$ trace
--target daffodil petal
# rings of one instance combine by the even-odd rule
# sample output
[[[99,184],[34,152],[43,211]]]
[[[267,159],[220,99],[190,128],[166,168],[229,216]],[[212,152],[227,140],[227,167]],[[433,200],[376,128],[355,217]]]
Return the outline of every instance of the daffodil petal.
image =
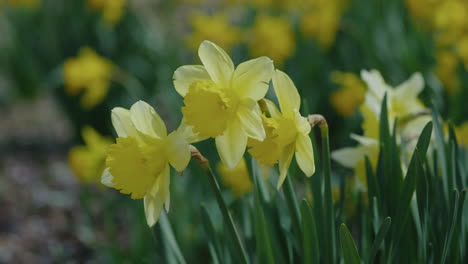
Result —
[[[295,144],[290,144],[284,148],[279,161],[279,169],[280,175],[277,184],[277,189],[279,189],[282,185],[287,175],[288,170],[290,166],[295,150]]]
[[[408,80],[402,83],[395,88],[395,92],[398,98],[400,98],[406,100],[417,98],[424,88],[424,80],[421,74],[422,73],[414,73]]]
[[[354,168],[358,162],[364,158],[365,156],[362,148],[360,147],[348,147],[336,150],[331,153],[331,158],[335,161],[339,163],[341,165],[348,168]]]
[[[254,105],[250,107],[246,105],[239,107],[237,114],[241,124],[243,130],[248,137],[261,141],[265,139],[266,135],[264,130],[261,116],[261,112],[259,106],[254,101]]]
[[[177,133],[179,137],[183,138],[189,143],[194,143],[202,141],[207,139],[209,137],[203,137],[193,131],[193,127],[186,124],[185,119],[186,118],[183,118],[179,126],[175,132],[173,133]]]
[[[293,82],[287,74],[279,70],[276,70],[273,76],[273,83],[275,92],[279,102],[282,113],[286,116],[293,116],[294,110],[300,110],[300,97],[296,87]]]
[[[103,173],[101,177],[101,183],[106,186],[111,188],[115,187],[115,183],[113,181],[113,177],[109,170],[109,168],[106,168],[103,172]]]
[[[296,151],[295,155],[297,163],[299,167],[304,173],[307,177],[309,177],[313,175],[315,171],[315,166],[314,159],[313,148],[311,140],[308,135],[304,134],[299,134],[296,141]]]
[[[230,82],[232,75],[234,71],[234,65],[231,59],[225,51],[221,48],[215,44],[209,41],[205,40],[201,44],[198,51],[199,56],[206,70],[213,81],[218,84],[226,84],[226,85]]]
[[[129,110],[119,107],[117,107],[112,109],[111,116],[112,123],[115,130],[119,138],[120,137],[124,137],[135,136],[137,135],[137,131],[133,124],[131,119]]]
[[[273,118],[278,116],[281,115],[281,114],[276,105],[271,101],[267,99],[262,99],[265,101],[266,105],[271,117],[273,117]]]
[[[173,82],[176,90],[181,96],[185,96],[188,91],[191,84],[196,81],[201,80],[210,80],[210,77],[204,66],[200,65],[185,65],[187,66],[182,66],[177,69],[174,73],[173,78]]]
[[[153,108],[148,104],[142,101],[139,101],[132,105],[130,111],[130,115],[133,123],[137,130],[144,134],[154,136],[158,138],[166,137],[167,133],[167,129],[163,121]]]
[[[371,92],[381,100],[384,96],[385,92],[390,89],[386,83],[380,73],[376,70],[367,71],[362,69],[361,73],[361,77],[367,85],[369,89],[370,93]]]
[[[266,57],[262,57],[253,59],[240,64],[238,66],[234,72],[233,81],[233,85],[240,97],[247,97],[257,101],[263,98],[267,92],[272,75],[274,71],[274,67],[273,62],[270,58]]]
[[[163,205],[166,207],[166,211],[170,210],[169,209],[170,196],[169,192],[170,178],[170,170],[168,165],[166,165],[162,172],[158,176],[150,190],[144,197],[144,202],[145,212],[147,223],[151,228],[158,220],[162,211]]]
[[[246,148],[247,142],[247,136],[241,128],[241,126],[238,120],[233,120],[229,125],[223,135],[216,137],[215,139],[217,150],[223,163],[230,169],[234,169],[238,164],[242,158]]]
[[[157,222],[159,218],[162,211],[164,201],[160,199],[154,197],[148,194],[144,197],[144,207],[146,219],[148,226],[151,227]]]
[[[180,173],[187,167],[191,157],[189,144],[184,138],[180,137],[177,133],[173,132],[168,136],[167,141],[167,155],[169,162],[176,170],[176,171]]]

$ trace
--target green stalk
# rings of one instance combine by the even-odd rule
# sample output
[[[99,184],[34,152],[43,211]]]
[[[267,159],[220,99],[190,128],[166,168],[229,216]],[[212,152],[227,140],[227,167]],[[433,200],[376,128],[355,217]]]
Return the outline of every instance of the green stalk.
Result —
[[[300,247],[301,240],[298,238],[302,237],[301,224],[300,219],[301,219],[298,202],[296,198],[296,196],[293,185],[293,184],[289,174],[285,180],[285,188],[283,188],[284,193],[288,208],[289,209],[292,220],[292,228],[295,235]]]
[[[230,213],[222,196],[220,188],[217,180],[211,168],[207,159],[203,157],[199,151],[192,147],[192,156],[198,161],[201,166],[203,170],[207,175],[211,186],[215,195],[218,205],[222,213],[223,219],[227,227],[229,233],[233,242],[234,248],[236,249],[236,253],[241,263],[248,264],[249,262],[248,256],[246,252],[238,232],[231,214]]]
[[[328,125],[324,117],[320,115],[309,115],[309,122],[312,127],[318,125],[320,129],[321,133],[322,145],[322,153],[324,188],[324,208],[324,219],[323,223],[326,231],[324,237],[324,249],[326,263],[336,263],[336,232],[334,211],[332,198],[331,185],[331,174],[330,155],[329,138]]]

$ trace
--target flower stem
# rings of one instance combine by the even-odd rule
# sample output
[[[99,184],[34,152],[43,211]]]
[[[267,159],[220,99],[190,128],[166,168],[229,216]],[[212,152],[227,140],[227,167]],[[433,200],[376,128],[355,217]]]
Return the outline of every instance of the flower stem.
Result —
[[[324,117],[320,115],[311,115],[308,117],[311,127],[318,125],[321,131],[322,145],[323,178],[324,180],[324,219],[323,223],[325,226],[327,231],[324,240],[326,241],[325,246],[325,253],[327,258],[324,262],[331,263],[336,263],[336,250],[335,245],[336,235],[335,218],[334,214],[332,197],[331,188],[331,172],[330,157],[329,140],[328,125]]]
[[[236,254],[241,262],[240,263],[248,264],[249,262],[248,256],[246,252],[236,227],[233,219],[227,207],[221,194],[221,191],[217,180],[215,176],[210,167],[209,162],[196,148],[192,146],[191,152],[193,157],[198,161],[204,171],[208,176],[210,184],[215,194],[216,199],[219,207],[222,213],[223,218],[226,225],[229,233],[234,243],[233,244],[236,250]]]

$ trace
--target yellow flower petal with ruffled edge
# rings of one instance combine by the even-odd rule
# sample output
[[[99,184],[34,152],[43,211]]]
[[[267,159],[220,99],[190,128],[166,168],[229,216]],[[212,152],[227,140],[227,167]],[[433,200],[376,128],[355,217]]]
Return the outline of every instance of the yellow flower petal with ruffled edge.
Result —
[[[261,164],[271,166],[277,163],[280,157],[281,153],[281,149],[278,144],[276,140],[277,135],[273,132],[278,126],[278,125],[274,118],[269,118],[263,117],[263,122],[266,133],[266,138],[262,141],[256,140],[249,137],[248,144],[249,148],[248,152]]]
[[[185,105],[182,109],[185,118],[185,122],[189,125],[193,126],[193,130],[201,136],[214,137],[221,135],[226,130],[230,117],[232,114],[232,102],[223,91],[219,89],[215,83],[211,81],[196,81],[190,85],[189,91],[184,98]]]
[[[150,148],[142,150],[139,146],[137,140],[131,136],[126,138],[117,138],[117,143],[110,146],[108,150],[108,156],[106,160],[106,166],[109,167],[109,172],[113,177],[113,183],[115,184],[115,188],[126,194],[131,194],[132,199],[139,199],[144,197],[155,178],[161,164],[150,157],[159,152],[154,147],[156,144]]]

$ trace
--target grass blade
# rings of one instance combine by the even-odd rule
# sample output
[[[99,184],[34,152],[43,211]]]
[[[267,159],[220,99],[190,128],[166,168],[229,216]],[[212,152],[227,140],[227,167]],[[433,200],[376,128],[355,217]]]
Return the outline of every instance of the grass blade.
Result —
[[[386,217],[380,227],[373,244],[369,252],[368,259],[367,263],[373,263],[373,259],[374,259],[378,251],[378,250],[382,244],[391,224],[391,219],[390,217]]]
[[[348,229],[344,223],[340,227],[340,240],[343,258],[344,258],[344,263],[347,264],[360,264],[360,259],[356,246],[350,233]]]
[[[303,255],[305,264],[311,264],[320,263],[320,259],[319,244],[316,227],[313,211],[308,202],[304,199],[301,203],[302,222],[303,238]]]

